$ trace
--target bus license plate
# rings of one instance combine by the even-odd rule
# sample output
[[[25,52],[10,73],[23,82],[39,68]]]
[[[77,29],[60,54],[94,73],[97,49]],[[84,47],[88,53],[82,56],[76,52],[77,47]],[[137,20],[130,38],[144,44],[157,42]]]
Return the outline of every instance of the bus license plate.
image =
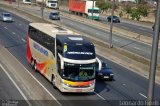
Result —
[[[76,92],[82,92],[82,89],[76,89]]]
[[[106,79],[110,77],[108,76],[104,76],[105,79],[106,77]]]

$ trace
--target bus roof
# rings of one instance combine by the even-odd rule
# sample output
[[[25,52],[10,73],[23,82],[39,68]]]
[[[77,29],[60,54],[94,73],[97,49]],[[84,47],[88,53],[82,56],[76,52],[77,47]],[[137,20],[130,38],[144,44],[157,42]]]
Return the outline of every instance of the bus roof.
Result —
[[[57,34],[66,34],[64,35],[73,34],[77,34],[71,31],[72,30],[65,29],[59,26],[53,24],[43,23],[30,23],[29,26],[35,27],[34,28],[39,30],[47,34],[48,35],[49,35],[55,38]]]
[[[82,44],[89,45],[93,45],[88,39],[83,36],[71,35],[66,36],[68,37],[63,37],[66,35],[60,34],[62,35],[57,35],[56,39],[57,38],[62,44]]]

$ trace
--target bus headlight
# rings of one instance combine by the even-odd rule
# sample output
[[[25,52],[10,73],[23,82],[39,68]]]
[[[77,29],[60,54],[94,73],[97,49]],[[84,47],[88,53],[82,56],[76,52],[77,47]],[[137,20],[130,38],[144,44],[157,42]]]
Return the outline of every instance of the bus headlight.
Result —
[[[66,86],[69,86],[69,84],[65,82],[62,83]]]
[[[94,86],[94,81],[90,83],[89,86]]]

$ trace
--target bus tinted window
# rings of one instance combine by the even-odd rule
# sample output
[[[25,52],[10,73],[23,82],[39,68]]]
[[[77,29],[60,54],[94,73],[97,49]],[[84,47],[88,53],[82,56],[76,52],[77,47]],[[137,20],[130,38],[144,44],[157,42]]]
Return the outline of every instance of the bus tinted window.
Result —
[[[32,39],[46,48],[50,50],[53,54],[54,56],[55,52],[54,54],[55,46],[55,40],[54,42],[55,39],[50,36],[49,36],[46,34],[38,30],[37,30],[34,28],[30,26],[29,27],[29,35],[31,39]]]

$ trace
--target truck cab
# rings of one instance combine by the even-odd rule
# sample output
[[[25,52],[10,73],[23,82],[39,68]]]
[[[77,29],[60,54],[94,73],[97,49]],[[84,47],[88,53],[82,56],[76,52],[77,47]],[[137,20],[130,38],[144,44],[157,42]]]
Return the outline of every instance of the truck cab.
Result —
[[[99,20],[99,15],[100,11],[98,7],[94,7],[92,10],[92,8],[88,8],[88,14],[87,14],[89,19]],[[93,11],[93,15],[92,17],[92,13]]]
[[[59,9],[58,4],[58,0],[46,0],[46,7],[52,8],[55,9]]]

